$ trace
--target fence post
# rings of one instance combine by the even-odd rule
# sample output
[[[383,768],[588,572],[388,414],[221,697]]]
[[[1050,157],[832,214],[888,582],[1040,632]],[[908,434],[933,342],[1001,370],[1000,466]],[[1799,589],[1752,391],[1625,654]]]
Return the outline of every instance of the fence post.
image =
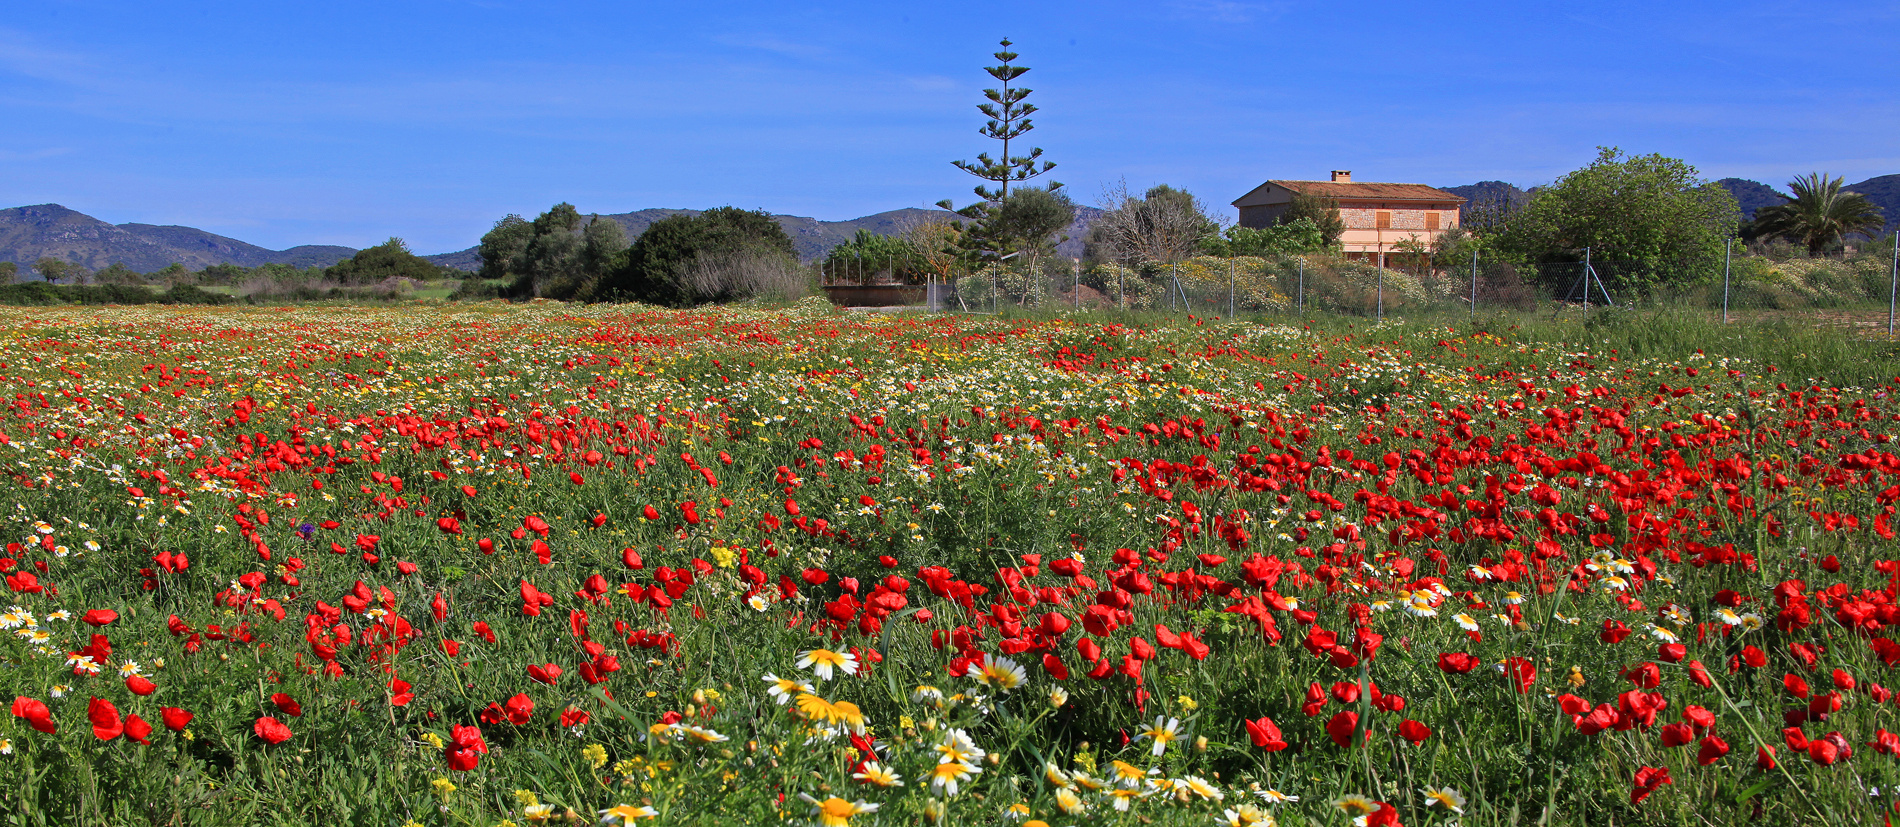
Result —
[[[1174,287],[1178,288],[1178,264],[1173,267],[1171,277],[1171,281]],[[1176,293],[1173,289],[1169,291],[1170,301],[1170,307],[1171,311],[1176,310]]]
[[[1079,300],[1080,296],[1079,289],[1079,259],[1074,259],[1074,283],[1072,289],[1073,308],[1079,310]]]
[[[1478,284],[1478,253],[1475,248],[1472,253],[1472,273],[1470,307],[1470,316],[1475,319],[1475,313]]]
[[[1303,256],[1298,259],[1298,281],[1297,308],[1299,312],[1303,314],[1304,310],[1304,260]]]
[[[1229,275],[1229,299],[1227,317],[1231,320],[1234,316],[1235,292],[1235,267],[1233,259],[1230,258],[1228,263]]]
[[[1385,276],[1385,259],[1383,250],[1379,252],[1378,267],[1377,311],[1376,316],[1376,320],[1382,322],[1383,316],[1383,291]]]
[[[1900,231],[1896,231],[1895,236],[1895,248],[1892,273],[1890,277],[1890,304],[1888,326],[1888,333],[1890,338],[1894,336],[1896,298],[1900,293]]]
[[[1118,304],[1119,309],[1125,311],[1126,307],[1123,270],[1117,262],[1115,266],[1117,276]]]
[[[1732,247],[1733,238],[1728,238],[1725,244],[1724,275],[1723,310],[1723,321],[1725,325],[1729,323],[1730,317],[1729,311],[1730,299],[1731,269]]]
[[[1591,265],[1591,248],[1586,246],[1585,253],[1586,256],[1582,275],[1583,281],[1583,309],[1588,313],[1590,302],[1588,288],[1590,285],[1590,279],[1593,271]]]

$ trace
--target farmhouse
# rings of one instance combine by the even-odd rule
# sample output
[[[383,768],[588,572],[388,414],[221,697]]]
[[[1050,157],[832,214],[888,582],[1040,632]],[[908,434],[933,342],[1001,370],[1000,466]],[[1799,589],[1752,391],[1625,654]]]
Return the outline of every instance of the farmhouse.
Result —
[[[1334,170],[1329,181],[1269,180],[1231,203],[1239,210],[1239,226],[1257,229],[1272,225],[1287,211],[1295,195],[1301,194],[1335,199],[1345,228],[1339,240],[1347,258],[1382,262],[1393,253],[1401,252],[1397,245],[1409,239],[1419,244],[1429,245],[1446,230],[1458,225],[1459,207],[1466,199],[1424,184],[1352,182],[1350,170]]]

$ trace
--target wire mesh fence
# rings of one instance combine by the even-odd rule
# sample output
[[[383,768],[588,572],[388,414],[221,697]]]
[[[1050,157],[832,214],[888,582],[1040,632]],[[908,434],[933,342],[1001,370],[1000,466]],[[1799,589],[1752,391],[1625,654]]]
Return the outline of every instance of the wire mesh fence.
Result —
[[[1840,314],[1858,326],[1886,333],[1888,318],[1900,303],[1900,237],[1872,242],[1851,256],[1760,255],[1737,249],[1723,257],[1646,263],[1600,257],[1586,251],[1575,260],[1524,264],[1479,254],[1465,261],[1385,261],[1313,255],[1276,257],[1193,257],[1174,262],[1084,264],[1071,259],[999,262],[960,277],[936,281],[927,295],[931,310],[956,313],[994,313],[1008,310],[1119,309],[1227,317],[1268,313],[1327,313],[1382,318],[1413,313],[1563,310],[1637,304],[1664,305],[1721,315],[1726,320],[1782,314]]]

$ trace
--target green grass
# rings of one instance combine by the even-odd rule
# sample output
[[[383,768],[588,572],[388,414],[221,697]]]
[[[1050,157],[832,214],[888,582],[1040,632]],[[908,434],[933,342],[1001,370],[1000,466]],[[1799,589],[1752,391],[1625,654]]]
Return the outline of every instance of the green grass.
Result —
[[[1207,824],[1249,800],[1291,825],[1350,823],[1333,801],[1360,795],[1389,804],[1407,824],[1617,824],[1870,823],[1900,775],[1875,744],[1900,718],[1870,687],[1895,681],[1872,642],[1889,634],[1851,619],[1893,601],[1891,506],[1892,346],[1793,325],[1715,325],[1682,313],[1412,318],[1379,326],[1348,317],[1192,321],[1162,314],[847,315],[823,307],[658,309],[451,304],[429,307],[6,309],[0,363],[12,404],[1,418],[10,589],[50,640],[0,637],[0,691],[47,703],[59,732],[0,718],[0,824],[153,823],[527,824],[539,803],[589,819],[612,805],[651,805],[666,824],[808,823],[800,794],[880,804],[851,824],[1007,824],[1011,804],[1050,824]],[[1117,762],[1221,789],[1223,802],[1158,790],[1120,813],[1101,792],[1068,815],[1044,767],[1108,777]],[[1843,702],[1801,737],[1841,733],[1854,757],[1824,766],[1787,743],[1788,674]],[[1639,688],[1669,701],[1652,725],[1583,734],[1558,705],[1565,693],[1606,705]],[[860,752],[815,716],[861,720],[905,787],[881,790],[850,777]],[[1693,705],[1706,709],[1732,752],[1707,766],[1662,736]],[[931,790],[927,779],[952,728],[986,752],[957,794]],[[150,746],[95,737],[86,713],[93,697],[155,724]],[[960,655],[1007,656],[1024,667],[1025,685],[1007,691],[946,669]],[[869,673],[823,680],[797,665],[801,652],[855,649]],[[473,769],[452,769],[444,747],[460,725],[478,727],[489,749]],[[1158,625],[1206,644],[1207,657],[1160,645],[1135,680],[1115,667],[1164,637]],[[76,675],[66,659],[99,633],[112,645],[101,675]],[[811,682],[804,719],[769,693],[765,674]],[[1348,664],[1318,630],[1349,647],[1360,625],[1384,635],[1375,657]],[[1668,769],[1673,782],[1633,805],[1631,777],[1643,767]],[[1282,729],[1286,750],[1255,748],[1243,723],[1268,717]],[[1338,747],[1327,723],[1356,712],[1365,746]],[[1429,805],[1425,790],[1451,787],[1468,800],[1462,817]],[[1141,735],[1160,715],[1180,723],[1159,757]],[[1113,629],[1089,628],[1088,606],[1124,604]],[[163,706],[193,711],[188,737],[160,724]],[[118,675],[130,661],[158,686],[140,697]],[[665,609],[641,595],[693,573]],[[1521,692],[1502,669],[1511,657],[1538,670]],[[1790,601],[1811,604],[1808,626],[1775,622]],[[1091,679],[1082,640],[1101,646],[1109,671]],[[1761,628],[1727,625],[1723,602],[1764,619]],[[1047,612],[1072,622],[1053,640],[1033,636]],[[256,734],[263,715],[294,733],[276,745]],[[1439,668],[1447,651],[1482,661],[1465,674]],[[517,724],[499,706],[520,695],[534,706]],[[1071,674],[1058,681],[1041,665],[1044,644]],[[1087,585],[1052,568],[1079,554]],[[1301,797],[1268,808],[1252,785]],[[1755,767],[1762,744],[1779,747],[1780,767]],[[77,620],[94,608],[119,615],[98,629]],[[1682,640],[1687,661],[1662,656],[1666,634]],[[1400,734],[1407,720],[1433,731],[1416,745]],[[524,613],[524,581],[550,600]],[[528,670],[551,662],[564,671],[549,685]],[[1370,686],[1406,701],[1374,707]],[[1727,665],[1760,649],[1764,667]],[[1605,643],[1606,621],[1631,633]],[[393,703],[392,677],[414,697]]]

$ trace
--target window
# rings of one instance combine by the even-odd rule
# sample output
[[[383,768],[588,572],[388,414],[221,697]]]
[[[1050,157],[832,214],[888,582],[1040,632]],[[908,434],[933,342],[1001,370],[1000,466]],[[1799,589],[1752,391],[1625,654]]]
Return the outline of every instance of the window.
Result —
[[[1386,210],[1381,210],[1375,212],[1375,227],[1378,229],[1390,229],[1392,225],[1392,215],[1390,211]]]
[[[1436,231],[1440,229],[1440,214],[1435,211],[1427,211],[1425,215],[1425,229],[1428,231]]]

